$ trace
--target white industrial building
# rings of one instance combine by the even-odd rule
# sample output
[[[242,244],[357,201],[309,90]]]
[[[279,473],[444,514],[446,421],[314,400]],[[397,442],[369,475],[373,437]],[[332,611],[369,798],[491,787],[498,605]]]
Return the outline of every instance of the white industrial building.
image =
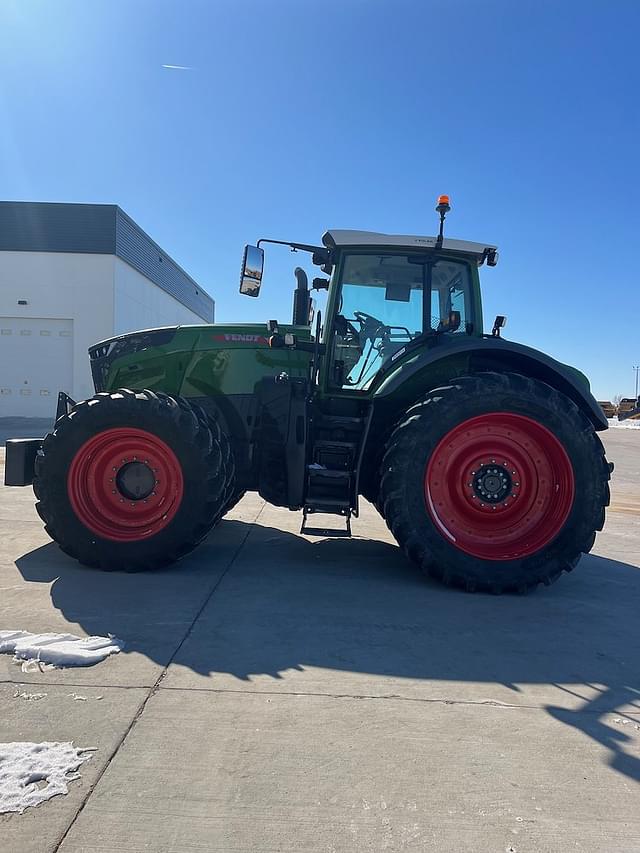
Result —
[[[93,393],[87,347],[106,338],[134,330],[169,325],[211,323],[214,318],[214,303],[210,296],[116,205],[0,202],[0,417],[51,417],[55,412],[58,390],[66,391],[74,400],[84,399]]]

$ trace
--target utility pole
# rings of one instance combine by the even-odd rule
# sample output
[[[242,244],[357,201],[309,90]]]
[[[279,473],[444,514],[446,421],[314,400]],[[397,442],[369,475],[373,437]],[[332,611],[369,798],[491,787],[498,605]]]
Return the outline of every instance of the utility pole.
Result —
[[[636,366],[633,366],[633,370],[635,371],[635,392],[636,400],[638,397],[639,378],[640,370],[640,365]]]

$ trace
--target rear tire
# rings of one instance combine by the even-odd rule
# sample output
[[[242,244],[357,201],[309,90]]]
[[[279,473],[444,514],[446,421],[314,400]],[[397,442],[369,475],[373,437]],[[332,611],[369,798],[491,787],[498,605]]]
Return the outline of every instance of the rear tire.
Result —
[[[65,552],[86,565],[109,571],[145,571],[171,564],[191,551],[204,537],[222,514],[228,479],[219,439],[186,400],[150,391],[121,390],[110,393],[103,392],[79,404],[56,422],[54,432],[46,437],[35,467],[34,490],[38,501],[36,508],[49,534]]]
[[[224,508],[223,513],[222,512],[223,517],[233,509],[242,499],[246,494],[245,490],[232,494]]]
[[[412,407],[391,435],[382,464],[380,503],[387,523],[404,552],[431,577],[469,591],[525,592],[541,583],[548,584],[575,567],[582,553],[588,553],[604,523],[604,511],[609,502],[609,470],[601,443],[591,423],[570,399],[542,382],[515,373],[484,373],[455,379],[447,386],[433,390],[423,401]]]

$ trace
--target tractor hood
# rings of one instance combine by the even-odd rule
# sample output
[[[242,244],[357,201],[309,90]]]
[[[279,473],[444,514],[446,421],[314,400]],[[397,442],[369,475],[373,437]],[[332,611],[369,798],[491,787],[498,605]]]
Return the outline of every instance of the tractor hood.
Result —
[[[193,396],[221,393],[252,393],[255,382],[264,375],[286,372],[292,375],[302,375],[306,372],[309,354],[270,349],[266,323],[176,326],[136,331],[101,341],[89,349],[95,392],[120,388],[160,390],[166,393]],[[300,340],[309,339],[310,328],[280,325],[280,332],[293,332]]]

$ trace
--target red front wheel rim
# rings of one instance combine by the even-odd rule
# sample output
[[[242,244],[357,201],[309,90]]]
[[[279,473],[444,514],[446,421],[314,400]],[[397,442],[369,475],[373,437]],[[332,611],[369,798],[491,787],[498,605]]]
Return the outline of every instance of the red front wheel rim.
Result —
[[[83,444],[72,459],[67,478],[67,491],[71,505],[78,519],[91,531],[102,538],[120,542],[131,542],[149,538],[167,527],[176,515],[183,497],[184,485],[181,467],[175,454],[168,445],[154,434],[138,428],[123,427],[107,429],[95,435]]]
[[[443,437],[434,450],[425,469],[424,488],[427,511],[442,536],[459,550],[478,558],[503,561],[530,556],[546,547],[562,530],[573,505],[575,486],[573,467],[563,445],[551,431],[531,418],[511,413],[496,412],[478,416],[462,422]]]

